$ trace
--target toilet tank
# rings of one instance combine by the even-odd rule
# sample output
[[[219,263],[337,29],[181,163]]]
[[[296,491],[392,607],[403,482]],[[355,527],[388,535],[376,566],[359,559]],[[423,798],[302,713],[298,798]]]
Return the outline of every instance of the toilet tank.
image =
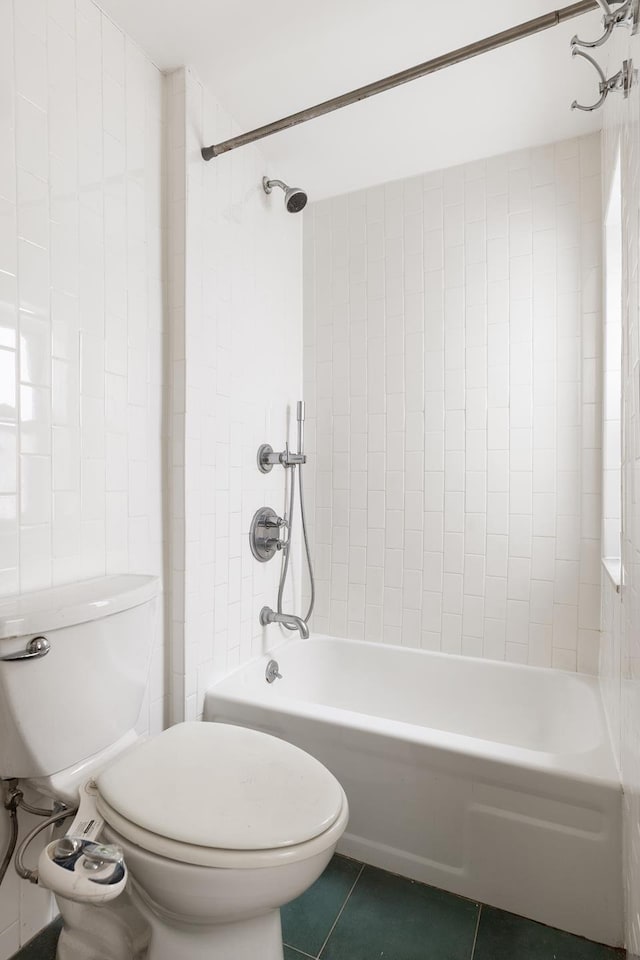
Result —
[[[143,702],[158,623],[160,585],[157,576],[121,575],[94,579],[0,600],[0,777],[35,778],[48,777],[112,746],[135,726]],[[32,638],[45,637],[50,649],[44,656],[21,660],[2,658],[25,650]]]

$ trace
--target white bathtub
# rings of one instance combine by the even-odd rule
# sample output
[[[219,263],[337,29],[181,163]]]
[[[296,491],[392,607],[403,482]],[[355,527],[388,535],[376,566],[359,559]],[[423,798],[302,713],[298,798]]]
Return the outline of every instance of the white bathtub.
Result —
[[[610,945],[622,944],[621,790],[595,679],[561,672],[368,643],[319,637],[286,643],[273,651],[284,678],[268,685],[264,676],[268,656],[254,662],[214,686],[205,697],[205,719],[232,722],[264,730],[302,747],[322,761],[342,783],[350,802],[350,823],[339,850],[361,860]]]

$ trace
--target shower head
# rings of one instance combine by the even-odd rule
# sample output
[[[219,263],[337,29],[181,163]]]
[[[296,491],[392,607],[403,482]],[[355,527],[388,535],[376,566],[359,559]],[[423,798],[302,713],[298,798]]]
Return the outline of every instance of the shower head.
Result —
[[[296,213],[300,211],[305,207],[308,198],[306,193],[301,188],[295,187],[290,187],[282,181],[277,179],[270,179],[263,177],[262,183],[265,193],[270,194],[274,185],[281,188],[285,194],[285,203],[287,211],[292,213]]]

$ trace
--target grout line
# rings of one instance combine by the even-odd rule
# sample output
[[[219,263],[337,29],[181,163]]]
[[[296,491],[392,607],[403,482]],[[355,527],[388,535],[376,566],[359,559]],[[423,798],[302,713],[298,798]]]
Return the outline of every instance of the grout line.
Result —
[[[283,940],[283,946],[285,946],[304,957],[310,960],[318,960],[311,955],[306,953],[298,948],[286,943],[285,944]]]
[[[320,958],[339,920],[363,872],[365,865],[363,862],[357,876],[348,893],[336,918],[328,934],[323,943],[317,956]]]
[[[475,952],[476,947],[479,928],[480,921],[483,905],[481,902],[479,905],[478,915],[475,930],[473,942],[471,951],[470,960],[473,960]]]

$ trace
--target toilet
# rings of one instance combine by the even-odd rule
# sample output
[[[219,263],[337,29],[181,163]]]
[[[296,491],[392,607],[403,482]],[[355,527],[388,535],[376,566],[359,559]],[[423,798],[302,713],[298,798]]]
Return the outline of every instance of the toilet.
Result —
[[[108,903],[97,907],[96,891],[107,890],[81,859],[77,868],[80,885],[70,885],[70,868],[54,857],[58,841],[52,841],[42,854],[39,882],[55,891],[64,923],[57,960],[283,960],[279,908],[305,891],[321,875],[347,825],[349,804],[340,784],[320,762],[293,745],[258,731],[233,725],[198,722],[179,723],[153,738],[139,738],[135,731],[149,673],[159,598],[157,578],[129,575],[102,578],[0,601],[0,729],[7,732],[0,742],[0,777],[22,779],[41,794],[76,805],[82,795],[94,811],[85,817],[82,806],[64,841],[76,845],[87,821],[99,835],[99,849],[123,858],[125,873]]]

